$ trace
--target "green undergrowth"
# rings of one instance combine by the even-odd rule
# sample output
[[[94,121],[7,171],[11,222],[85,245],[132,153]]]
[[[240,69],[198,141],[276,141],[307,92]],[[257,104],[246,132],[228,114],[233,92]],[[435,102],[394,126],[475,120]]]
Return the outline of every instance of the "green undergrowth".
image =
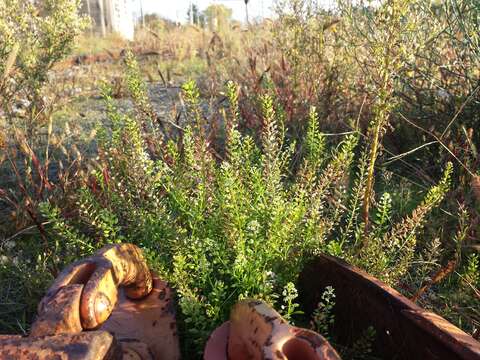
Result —
[[[30,1],[9,0],[0,7],[0,89],[0,167],[10,178],[0,184],[1,213],[8,228],[0,240],[0,333],[27,333],[42,295],[62,268],[110,243],[130,242],[142,247],[150,266],[175,288],[184,358],[198,358],[211,331],[228,318],[231,305],[243,298],[264,299],[290,321],[316,330],[334,340],[331,330],[334,289],[327,289],[312,319],[304,319],[294,286],[305,263],[322,252],[342,258],[388,283],[424,307],[441,314],[473,335],[478,329],[479,258],[474,244],[478,222],[478,195],[465,187],[478,171],[475,131],[454,122],[467,116],[461,112],[466,95],[457,90],[478,82],[478,76],[466,70],[475,68],[478,40],[472,36],[470,45],[461,44],[473,22],[456,14],[465,31],[453,24],[430,40],[431,24],[450,13],[425,7],[424,1],[392,1],[379,8],[358,8],[346,0],[341,20],[304,0],[289,0],[293,13],[280,11],[274,34],[268,34],[268,26],[260,33],[273,39],[255,39],[254,27],[242,33],[224,45],[195,28],[176,28],[152,44],[182,42],[168,59],[159,63],[144,60],[142,69],[129,51],[123,64],[106,64],[77,69],[82,77],[67,88],[85,87],[98,94],[97,83],[108,80],[101,90],[103,100],[80,98],[61,108],[62,92],[54,92],[60,78],[53,76],[54,65],[68,56],[87,21],[77,14],[78,0],[45,1],[41,12]],[[444,107],[435,100],[441,94],[446,103],[442,126],[427,133],[412,124],[415,134],[401,122],[427,104],[435,116]],[[188,80],[182,87],[181,101],[171,101],[172,97],[149,99],[152,92],[141,75],[166,86],[186,73],[192,73],[202,86]],[[351,348],[342,350],[346,357],[369,353],[376,329],[367,330]],[[470,58],[463,69],[447,72],[437,58],[456,64],[465,52]],[[160,116],[158,108],[168,102],[173,105],[169,116]],[[401,147],[393,154],[386,145],[398,136]],[[435,52],[453,41],[458,55],[447,46],[448,57]],[[427,135],[432,135],[443,154],[430,148]],[[434,163],[436,169],[427,172],[413,165]],[[462,130],[459,143],[453,135]],[[203,46],[205,59],[197,55]],[[410,98],[412,110],[404,104]],[[418,118],[428,120],[421,111]],[[477,89],[467,99],[474,99]]]
[[[99,129],[99,160],[88,182],[76,195],[78,210],[76,218],[64,219],[61,207],[44,203],[42,210],[54,238],[62,239],[55,250],[55,262],[66,263],[108,243],[131,242],[143,248],[151,266],[176,288],[185,352],[189,357],[200,354],[211,331],[228,318],[231,306],[241,298],[262,298],[290,318],[297,311],[292,294],[296,280],[306,261],[321,253],[340,256],[362,267],[391,285],[397,284],[411,269],[418,245],[417,240],[430,211],[438,205],[448,190],[452,168],[448,165],[441,180],[426,192],[410,214],[394,214],[390,193],[379,194],[373,214],[371,231],[365,237],[359,205],[365,190],[365,146],[354,133],[333,144],[320,131],[316,110],[311,108],[305,137],[296,143],[286,140],[282,113],[273,95],[263,95],[257,100],[264,122],[260,140],[239,132],[238,88],[230,82],[224,90],[230,105],[221,110],[225,140],[221,155],[212,148],[211,129],[204,116],[198,89],[192,81],[183,85],[183,94],[187,121],[178,136],[166,138],[160,128],[147,116],[149,107],[145,84],[139,79],[136,61],[131,56],[127,62],[127,75],[129,90],[137,111],[129,114],[118,112],[107,87],[104,96],[110,126]]]

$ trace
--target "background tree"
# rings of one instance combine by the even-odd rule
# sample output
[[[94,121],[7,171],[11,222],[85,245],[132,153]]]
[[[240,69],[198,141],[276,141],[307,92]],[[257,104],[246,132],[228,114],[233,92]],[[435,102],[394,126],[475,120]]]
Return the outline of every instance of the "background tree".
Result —
[[[205,22],[204,17],[204,16],[199,10],[198,6],[194,3],[189,9],[187,15],[188,15],[188,19],[190,23],[198,26],[204,27]]]
[[[205,22],[209,29],[213,31],[224,28],[230,25],[232,18],[232,10],[224,5],[211,5],[204,10],[203,14],[205,18]]]
[[[100,24],[102,36],[105,37],[106,35],[106,29],[105,16],[105,12],[103,0],[98,0],[98,4],[100,17]]]

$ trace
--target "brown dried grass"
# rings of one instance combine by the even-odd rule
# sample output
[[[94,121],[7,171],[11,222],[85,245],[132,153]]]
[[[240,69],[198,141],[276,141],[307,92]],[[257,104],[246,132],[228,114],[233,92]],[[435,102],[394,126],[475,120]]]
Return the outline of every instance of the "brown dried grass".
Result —
[[[475,197],[478,202],[480,202],[480,176],[478,175],[474,175],[472,179],[471,184],[473,191]]]

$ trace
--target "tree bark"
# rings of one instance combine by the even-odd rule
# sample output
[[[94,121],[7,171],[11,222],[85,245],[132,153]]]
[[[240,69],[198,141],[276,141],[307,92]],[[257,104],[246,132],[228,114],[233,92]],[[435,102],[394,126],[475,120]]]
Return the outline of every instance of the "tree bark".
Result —
[[[99,9],[100,13],[100,21],[101,33],[104,38],[106,35],[106,31],[105,16],[105,12],[103,0],[98,0]]]

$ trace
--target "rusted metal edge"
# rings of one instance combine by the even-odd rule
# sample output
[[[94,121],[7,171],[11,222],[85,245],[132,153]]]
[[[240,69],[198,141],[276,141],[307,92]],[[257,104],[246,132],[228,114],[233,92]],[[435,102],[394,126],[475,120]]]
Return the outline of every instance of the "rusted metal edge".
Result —
[[[340,343],[348,344],[368,326],[373,326],[377,334],[374,346],[375,352],[384,358],[407,359],[449,359],[473,360],[480,359],[480,343],[464,332],[438,315],[423,309],[381,281],[359,269],[339,259],[325,255],[321,255],[306,266],[300,277],[298,286],[301,300],[307,313],[312,313],[316,307],[326,286],[331,286],[335,289],[336,295],[334,312],[335,316],[335,331]]]
[[[480,359],[480,343],[471,336],[452,324],[442,317],[434,313],[425,310],[421,311],[409,310],[403,310],[402,314],[411,321],[428,333],[435,337],[443,343],[454,349],[454,351],[469,359]]]
[[[107,360],[122,359],[122,348],[112,335],[104,331],[94,331],[75,334],[65,334],[49,337],[32,338],[30,337],[25,338],[20,336],[4,336],[0,337],[0,359],[23,360],[44,360],[59,359],[82,360]]]
[[[236,303],[231,310],[230,320],[224,323],[213,332],[207,342],[204,353],[204,360],[233,360],[258,359],[280,360],[291,359],[314,360],[342,360],[337,352],[325,338],[314,331],[294,326],[290,324],[276,311],[265,302],[252,299],[246,299]]]

